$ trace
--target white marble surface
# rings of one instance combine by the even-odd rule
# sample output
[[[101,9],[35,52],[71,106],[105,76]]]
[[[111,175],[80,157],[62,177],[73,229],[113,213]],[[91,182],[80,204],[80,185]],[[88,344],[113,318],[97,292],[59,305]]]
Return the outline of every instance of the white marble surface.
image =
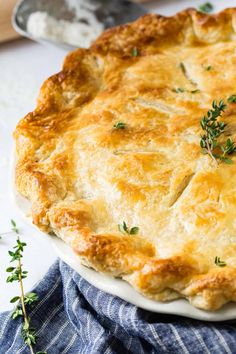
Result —
[[[16,208],[12,196],[11,176],[10,165],[13,148],[13,144],[12,133],[18,120],[34,108],[39,88],[44,80],[53,73],[58,71],[65,55],[65,51],[54,48],[46,47],[39,44],[26,40],[19,40],[0,46],[0,171],[0,233],[11,230],[10,219],[13,218],[17,223],[21,231],[22,237],[27,243],[27,248],[25,249],[24,262],[25,269],[29,271],[29,277],[25,281],[25,287],[27,291],[41,278],[56,258],[56,255],[49,241],[41,236],[38,232],[26,223],[19,212]],[[18,283],[6,284],[6,274],[5,270],[9,263],[8,249],[11,249],[15,241],[15,235],[11,234],[3,237],[0,241],[0,287],[1,291],[0,312],[12,308],[9,299],[18,293]]]
[[[203,4],[207,2],[209,2],[214,5],[214,10],[215,12],[219,11],[224,8],[231,7],[235,7],[236,5],[236,0],[183,0],[155,0],[157,1],[152,1],[145,6],[151,11],[156,12],[166,16],[172,15],[181,10],[187,8],[193,7],[197,8],[198,6]]]
[[[8,44],[0,45],[0,172],[0,233],[11,230],[10,219],[15,219],[22,233],[22,239],[27,242],[27,246],[24,257],[24,267],[29,271],[29,275],[25,282],[26,291],[30,289],[44,274],[56,258],[56,254],[49,241],[41,236],[40,233],[26,223],[24,219],[15,206],[12,198],[12,194],[10,164],[13,148],[13,144],[12,133],[16,124],[20,118],[34,108],[37,95],[40,86],[46,78],[60,69],[65,53],[64,51],[56,48],[48,47],[26,40],[18,40]],[[17,294],[18,290],[18,283],[6,284],[6,274],[5,270],[9,263],[8,251],[13,245],[15,241],[15,234],[4,236],[0,242],[0,287],[1,291],[0,312],[13,308],[9,303],[9,299]],[[193,7],[203,3],[205,1],[197,0],[193,1],[183,0],[174,1],[170,0],[158,0],[147,5],[148,9],[166,15],[170,15],[186,7]],[[236,0],[216,0],[210,2],[215,4],[215,9],[218,10],[228,6],[236,6]]]

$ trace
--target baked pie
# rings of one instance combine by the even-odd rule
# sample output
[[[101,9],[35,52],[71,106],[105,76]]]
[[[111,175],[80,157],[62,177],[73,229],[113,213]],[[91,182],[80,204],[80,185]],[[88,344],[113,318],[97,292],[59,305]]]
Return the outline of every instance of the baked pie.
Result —
[[[55,234],[71,246],[82,263],[110,276],[123,278],[145,296],[160,301],[167,301],[182,297],[188,299],[193,306],[207,310],[216,310],[229,301],[236,301],[236,154],[231,155],[231,164],[216,160],[208,154],[203,154],[200,141],[203,132],[200,122],[212,106],[212,102],[223,100],[227,106],[219,119],[227,124],[220,138],[236,141],[236,105],[232,95],[236,94],[236,9],[227,9],[216,15],[204,14],[190,8],[170,18],[149,14],[135,22],[106,31],[89,49],[78,49],[66,57],[62,71],[48,79],[41,88],[36,109],[19,122],[15,132],[17,154],[16,173],[16,185],[19,192],[32,203],[32,221],[44,232]]]

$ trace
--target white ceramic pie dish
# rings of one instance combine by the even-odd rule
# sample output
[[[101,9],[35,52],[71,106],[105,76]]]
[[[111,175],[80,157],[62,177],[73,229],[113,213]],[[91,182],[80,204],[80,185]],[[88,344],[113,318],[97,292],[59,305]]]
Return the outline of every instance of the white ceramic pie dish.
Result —
[[[214,312],[208,312],[197,309],[190,305],[186,300],[182,299],[167,303],[163,303],[150,300],[138,293],[127,283],[119,279],[115,279],[96,272],[80,264],[77,256],[73,252],[68,245],[64,244],[60,239],[43,234],[41,236],[51,240],[56,252],[61,258],[93,285],[102,290],[117,296],[141,308],[160,313],[174,314],[209,321],[221,321],[235,319],[236,317],[236,304],[231,304],[224,306],[221,310]],[[18,208],[25,214],[24,210],[28,209],[27,202],[18,196],[17,201]],[[171,3],[172,3],[176,6],[176,1],[171,1],[165,2],[163,11],[170,7]],[[181,0],[181,6],[180,11],[185,2],[186,6],[190,6],[189,1],[187,5],[186,0]],[[197,6],[198,1],[193,4]],[[32,225],[29,218],[28,223]],[[176,8],[175,8],[174,12],[176,12]]]
[[[232,303],[223,306],[220,310],[214,311],[203,311],[192,306],[187,300],[183,299],[163,303],[148,299],[139,293],[127,283],[120,279],[113,278],[97,272],[94,270],[80,264],[78,257],[72,250],[70,247],[57,237],[51,236],[41,232],[43,237],[49,237],[59,257],[91,284],[101,290],[118,297],[142,309],[158,313],[183,316],[204,321],[223,321],[236,319],[236,304]],[[35,228],[28,217],[29,213],[30,203],[16,192],[14,188],[14,198],[17,208],[25,217],[27,223],[30,223],[32,228]]]

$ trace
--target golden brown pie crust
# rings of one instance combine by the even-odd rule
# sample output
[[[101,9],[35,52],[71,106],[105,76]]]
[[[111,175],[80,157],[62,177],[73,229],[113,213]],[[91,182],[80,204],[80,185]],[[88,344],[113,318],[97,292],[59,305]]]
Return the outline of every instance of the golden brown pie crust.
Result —
[[[79,49],[67,56],[62,71],[48,79],[42,86],[36,109],[19,122],[15,132],[17,153],[16,182],[18,191],[32,202],[32,221],[45,232],[52,232],[71,245],[83,263],[112,276],[121,277],[147,297],[164,301],[182,297],[187,298],[194,306],[213,311],[229,301],[236,301],[236,189],[235,185],[236,161],[231,165],[221,163],[217,166],[209,156],[202,154],[199,145],[201,130],[199,121],[210,108],[213,100],[225,99],[236,92],[236,9],[228,9],[216,15],[208,15],[189,9],[169,18],[149,14],[132,23],[106,31],[88,50]],[[223,118],[227,124],[226,133],[236,142],[236,104],[230,103]],[[128,227],[139,226],[139,235],[123,235],[116,226],[125,220]],[[227,267],[217,267],[214,262],[216,255],[227,263]],[[116,129],[112,126],[118,122],[125,122],[125,129]],[[137,48],[137,56],[132,56],[132,48]]]

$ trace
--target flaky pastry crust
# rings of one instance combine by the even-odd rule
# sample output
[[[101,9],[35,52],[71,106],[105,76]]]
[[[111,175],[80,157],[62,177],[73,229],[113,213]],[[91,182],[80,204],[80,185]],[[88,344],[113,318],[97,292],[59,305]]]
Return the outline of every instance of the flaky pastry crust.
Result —
[[[236,301],[236,193],[235,189],[236,159],[234,155],[232,166],[221,163],[217,166],[209,156],[202,154],[199,145],[201,130],[199,121],[210,108],[213,100],[225,99],[236,92],[236,9],[228,9],[216,15],[208,15],[189,9],[169,18],[149,14],[132,23],[106,31],[88,50],[79,49],[67,56],[62,71],[48,79],[42,86],[35,111],[27,115],[17,126],[15,134],[17,152],[16,185],[19,192],[32,202],[32,221],[43,231],[56,234],[72,247],[83,263],[112,276],[123,278],[147,297],[163,301],[184,297],[197,307],[213,311],[229,301]],[[236,142],[236,104],[230,103],[223,117],[227,124],[226,133]],[[129,227],[139,226],[138,235],[123,235],[116,226],[125,221]],[[216,255],[225,261],[227,267],[217,267],[214,262]],[[117,122],[125,122],[125,129],[113,128]],[[133,47],[137,55],[132,57]]]

